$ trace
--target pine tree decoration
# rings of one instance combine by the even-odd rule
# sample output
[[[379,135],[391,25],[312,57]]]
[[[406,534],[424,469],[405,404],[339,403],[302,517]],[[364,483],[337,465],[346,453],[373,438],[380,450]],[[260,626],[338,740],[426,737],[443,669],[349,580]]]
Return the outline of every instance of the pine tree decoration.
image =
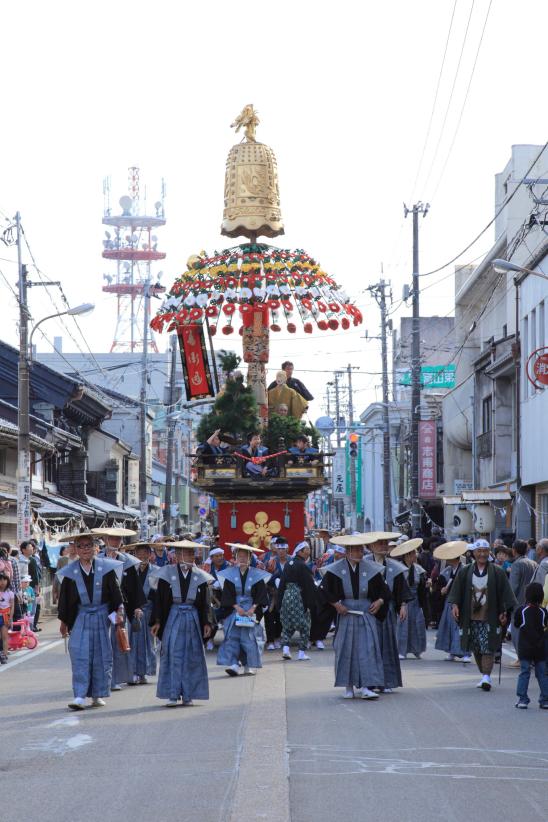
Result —
[[[216,398],[213,412],[203,417],[198,427],[198,439],[201,443],[208,439],[215,430],[219,429],[223,433],[229,433],[239,442],[245,441],[247,434],[258,427],[258,407],[251,388],[244,384],[243,375],[237,373],[227,378],[223,391]],[[221,358],[221,363],[224,371],[224,365]],[[236,355],[232,356],[237,360]]]
[[[318,432],[316,428],[290,416],[282,416],[272,412],[269,417],[268,428],[264,437],[265,443],[269,449],[270,453],[277,453],[280,449],[280,437],[284,440],[285,448],[288,449],[294,444],[298,435],[302,434],[306,434],[309,438],[314,446],[317,446],[319,438]]]

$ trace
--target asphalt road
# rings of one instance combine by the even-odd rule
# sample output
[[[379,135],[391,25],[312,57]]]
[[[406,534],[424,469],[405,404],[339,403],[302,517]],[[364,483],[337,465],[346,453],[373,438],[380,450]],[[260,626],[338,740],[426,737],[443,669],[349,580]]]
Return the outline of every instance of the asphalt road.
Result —
[[[211,701],[188,708],[166,709],[155,697],[154,684],[113,693],[106,707],[74,714],[65,707],[70,696],[70,664],[52,621],[41,635],[42,645],[35,651],[11,657],[10,664],[0,669],[0,771],[3,788],[1,817],[6,822],[30,818],[39,822],[139,822],[198,819],[202,822],[231,822],[244,819],[271,822],[326,822],[375,819],[379,822],[438,822],[442,820],[546,820],[548,816],[548,712],[538,711],[536,680],[531,685],[532,704],[526,712],[514,709],[515,671],[504,668],[502,685],[488,694],[475,689],[478,676],[473,666],[444,662],[442,654],[429,650],[425,659],[404,661],[405,689],[372,702],[342,700],[340,690],[332,687],[332,651],[311,651],[311,662],[282,662],[277,654],[267,653],[259,676],[229,679],[209,654]]]

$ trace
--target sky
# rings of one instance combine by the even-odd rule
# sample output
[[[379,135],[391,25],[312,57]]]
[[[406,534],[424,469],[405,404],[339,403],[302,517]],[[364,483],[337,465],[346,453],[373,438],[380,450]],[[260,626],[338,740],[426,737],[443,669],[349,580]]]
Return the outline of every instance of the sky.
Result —
[[[403,203],[430,202],[429,214],[420,221],[420,271],[441,267],[459,253],[494,216],[494,174],[504,169],[514,143],[544,144],[548,128],[543,88],[545,70],[542,39],[548,23],[546,0],[387,0],[383,3],[315,0],[177,3],[107,2],[80,3],[30,0],[4,8],[0,41],[3,111],[0,144],[0,224],[5,227],[18,209],[34,259],[25,247],[23,258],[35,280],[34,261],[44,276],[61,282],[70,305],[93,301],[96,311],[78,319],[52,320],[42,326],[49,340],[62,334],[64,351],[108,351],[115,332],[115,298],[100,291],[112,265],[102,259],[103,178],[111,176],[113,205],[127,190],[127,167],[138,165],[150,204],[156,201],[162,177],[166,182],[166,226],[157,233],[168,258],[161,264],[166,285],[185,269],[187,257],[203,249],[213,251],[235,243],[220,236],[226,155],[238,138],[229,125],[247,102],[255,104],[261,120],[257,138],[273,148],[277,156],[285,234],[274,242],[285,248],[304,248],[344,287],[364,313],[364,325],[347,333],[271,334],[270,377],[288,356],[316,398],[309,414],[314,421],[323,411],[325,392],[334,370],[354,365],[355,413],[380,397],[380,343],[363,337],[378,335],[379,310],[365,289],[381,277],[392,282],[394,323],[412,308],[401,303],[402,286],[411,282],[411,219],[403,218]],[[17,278],[15,249],[0,244],[1,338],[17,346],[17,304],[11,289]],[[452,313],[454,290],[452,265],[422,280],[421,315]],[[33,322],[63,307],[56,289],[33,288],[29,300]],[[461,265],[482,257],[495,240],[492,228],[458,261]],[[51,351],[51,345],[37,334],[38,351]],[[157,339],[161,351],[167,344],[166,336]]]

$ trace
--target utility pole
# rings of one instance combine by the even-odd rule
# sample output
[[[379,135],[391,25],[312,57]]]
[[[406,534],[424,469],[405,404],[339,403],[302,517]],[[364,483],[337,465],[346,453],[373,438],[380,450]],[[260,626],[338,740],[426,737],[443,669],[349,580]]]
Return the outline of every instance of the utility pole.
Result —
[[[379,306],[381,315],[381,345],[382,367],[382,407],[383,429],[383,498],[384,524],[385,530],[390,531],[392,526],[391,465],[391,449],[389,415],[388,359],[387,350],[387,329],[388,331],[386,296],[386,290],[389,286],[382,278],[380,282],[368,288]]]
[[[419,269],[419,235],[418,222],[419,214],[426,216],[430,206],[419,201],[409,209],[404,204],[404,214],[406,218],[412,212],[413,226],[413,272],[412,295],[412,318],[411,407],[411,500],[412,536],[419,535],[421,530],[421,513],[419,495],[419,451],[418,447],[421,393],[421,355],[420,346]]]
[[[176,394],[176,373],[177,351],[177,335],[173,334],[171,338],[170,351],[170,374],[168,398],[168,406],[167,421],[168,425],[167,432],[166,482],[165,493],[164,532],[167,535],[171,533],[171,522],[172,518],[171,513],[173,477],[174,451],[174,439],[176,423],[174,416],[174,407],[177,399]]]
[[[147,382],[148,376],[147,367],[148,345],[148,333],[150,302],[150,271],[147,271],[147,278],[144,288],[144,315],[143,344],[141,364],[140,416],[140,454],[139,477],[140,517],[140,538],[145,541],[148,537],[148,511],[147,488]]]
[[[359,459],[352,459],[349,455],[350,469],[350,497],[351,509],[350,513],[352,530],[356,530],[357,516],[356,508],[357,500],[357,479],[356,475],[358,468]],[[353,407],[352,374],[352,367],[349,363],[347,367],[348,389],[348,429],[347,443],[351,442],[349,438],[354,424]],[[361,446],[358,443],[358,448]]]
[[[18,454],[17,477],[17,536],[18,542],[28,539],[31,535],[32,514],[31,509],[31,466],[30,443],[29,399],[30,386],[28,352],[28,325],[29,315],[27,301],[27,268],[22,263],[21,236],[21,214],[17,212],[15,218],[18,267],[19,334],[20,342],[18,368]]]

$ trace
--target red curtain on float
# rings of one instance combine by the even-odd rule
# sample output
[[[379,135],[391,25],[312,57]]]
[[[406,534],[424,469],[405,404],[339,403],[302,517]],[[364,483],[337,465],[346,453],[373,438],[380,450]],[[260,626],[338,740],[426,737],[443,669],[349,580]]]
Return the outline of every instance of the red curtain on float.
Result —
[[[239,542],[245,544],[249,543],[266,551],[271,537],[281,534],[286,537],[291,550],[299,541],[304,539],[305,523],[304,500],[242,500],[224,501],[218,500],[220,545],[225,549],[226,556],[230,557],[231,551],[225,547],[227,543]]]

